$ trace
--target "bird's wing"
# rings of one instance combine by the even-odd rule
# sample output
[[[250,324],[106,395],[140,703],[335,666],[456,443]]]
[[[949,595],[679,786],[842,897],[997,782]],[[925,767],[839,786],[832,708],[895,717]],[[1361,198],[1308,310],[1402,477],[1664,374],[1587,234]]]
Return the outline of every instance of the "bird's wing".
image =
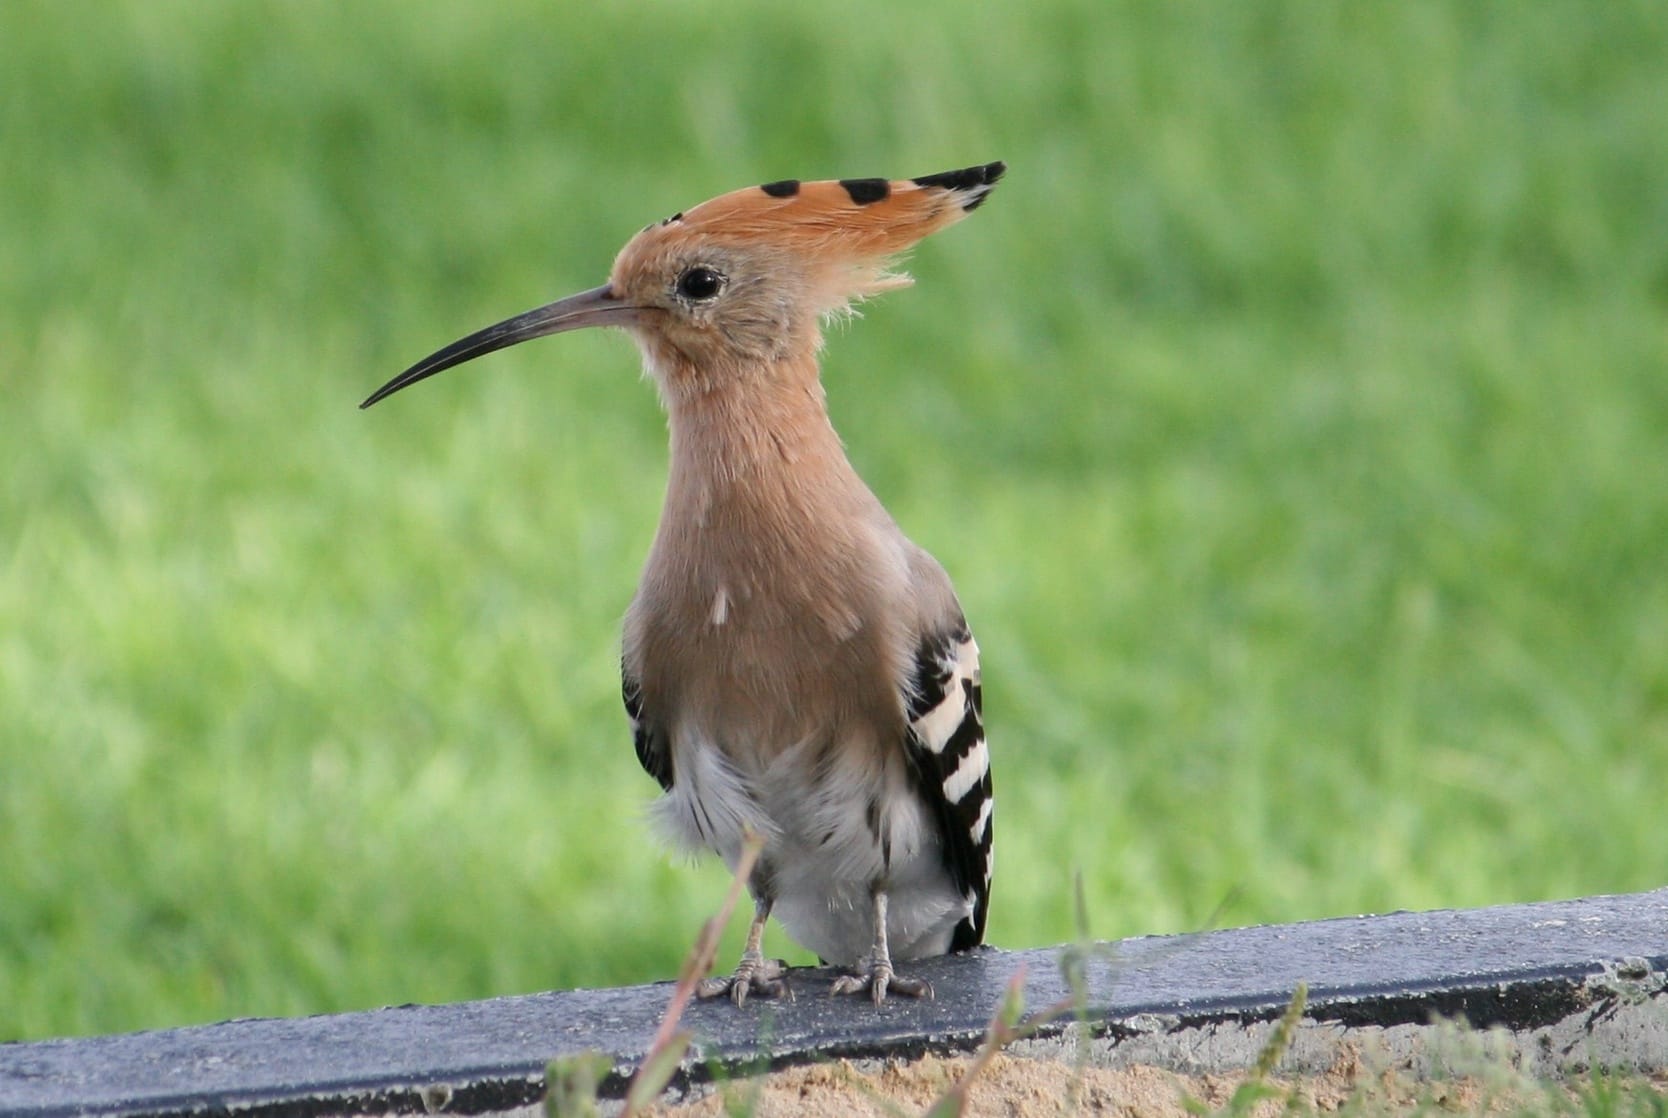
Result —
[[[643,716],[641,685],[622,661],[622,697],[632,733],[637,757],[644,770],[658,782],[664,791],[670,791],[673,783],[673,773],[671,751],[664,732]]]
[[[993,822],[992,780],[981,715],[982,699],[977,645],[964,621],[958,617],[954,625],[922,638],[917,649],[910,682],[905,694],[909,726],[905,743],[913,785],[936,819],[944,864],[956,887],[968,900],[972,913],[955,928],[950,949],[959,950],[977,945],[984,937],[991,881]]]

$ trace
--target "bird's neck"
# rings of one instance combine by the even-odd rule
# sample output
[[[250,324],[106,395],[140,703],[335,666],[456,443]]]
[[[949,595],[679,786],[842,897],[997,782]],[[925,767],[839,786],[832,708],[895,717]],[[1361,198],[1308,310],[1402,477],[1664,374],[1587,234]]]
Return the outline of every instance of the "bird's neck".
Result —
[[[807,357],[800,366],[729,383],[708,393],[676,401],[669,407],[671,434],[670,476],[660,525],[645,573],[644,600],[654,609],[695,605],[704,624],[709,598],[721,592],[734,604],[727,623],[730,630],[749,624],[771,625],[832,610],[824,629],[846,635],[856,625],[847,598],[864,581],[853,573],[872,564],[872,552],[891,520],[855,473],[829,420],[813,359]]]
[[[850,488],[862,489],[829,419],[814,357],[803,357],[749,370],[745,376],[729,378],[701,392],[688,394],[668,402],[671,444],[668,506],[708,510],[717,502],[778,502],[786,490],[797,492],[802,500],[833,497]]]
[[[828,416],[813,357],[793,367],[754,371],[758,375],[728,379],[720,388],[668,402],[671,434],[670,474],[660,523],[627,624],[629,646],[663,639],[697,658],[700,672],[745,661],[753,678],[774,678],[783,645],[737,643],[739,634],[798,634],[802,647],[826,648],[854,638],[875,611],[877,572],[891,569],[879,552],[896,531],[889,517],[850,465]],[[722,632],[731,642],[709,646],[702,641]]]

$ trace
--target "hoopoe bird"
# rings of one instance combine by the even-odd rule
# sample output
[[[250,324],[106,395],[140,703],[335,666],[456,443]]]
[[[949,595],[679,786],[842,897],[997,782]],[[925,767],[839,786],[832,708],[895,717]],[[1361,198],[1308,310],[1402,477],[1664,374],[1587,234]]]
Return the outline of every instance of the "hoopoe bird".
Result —
[[[994,800],[982,718],[978,650],[945,570],[909,540],[855,472],[829,419],[818,364],[822,322],[859,300],[912,282],[887,265],[921,239],[981,206],[1006,169],[996,162],[908,180],[779,181],[727,193],[643,229],[617,255],[607,283],[490,326],[423,359],[368,397],[362,408],[461,362],[534,338],[594,325],[623,328],[635,339],[670,420],[669,478],[660,524],[623,626],[623,697],[639,762],[664,790],[653,813],[675,845],[716,852],[734,871],[747,833],[763,835],[764,847],[747,883],[755,911],[735,974],[703,982],[702,996],[788,995],[783,962],[762,957],[761,936],[772,914],[797,942],[844,970],[832,992],[932,996],[928,983],[896,974],[894,964],[973,947],[983,940],[990,897]]]

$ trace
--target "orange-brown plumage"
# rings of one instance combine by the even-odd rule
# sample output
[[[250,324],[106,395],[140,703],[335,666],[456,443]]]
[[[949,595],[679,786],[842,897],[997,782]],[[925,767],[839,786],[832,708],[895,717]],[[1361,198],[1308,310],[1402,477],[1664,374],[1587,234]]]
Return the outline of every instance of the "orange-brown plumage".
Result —
[[[909,282],[886,267],[913,244],[979,206],[1005,169],[993,163],[911,180],[784,181],[727,193],[641,231],[620,251],[606,285],[489,327],[435,353],[380,389],[366,404],[462,361],[532,337],[595,324],[625,327],[637,342],[669,412],[670,474],[661,522],[625,623],[621,672],[639,760],[666,792],[655,810],[665,831],[682,845],[715,850],[733,866],[749,829],[766,836],[764,853],[749,883],[757,906],[741,968],[708,991],[781,993],[780,970],[759,955],[759,935],[773,909],[794,937],[826,959],[856,968],[839,990],[929,992],[892,971],[892,958],[915,959],[980,942],[988,904],[993,800],[980,708],[978,652],[943,567],[905,536],[852,468],[828,417],[817,365],[822,319],[859,299]]]
[[[907,250],[919,240],[963,217],[967,210],[954,191],[940,185],[922,185],[910,180],[870,180],[829,180],[799,183],[792,194],[773,195],[761,187],[750,187],[720,195],[688,211],[669,225],[683,227],[695,235],[758,240],[788,247],[811,259],[885,259]],[[848,183],[870,183],[869,191],[886,191],[875,201],[857,202]],[[861,187],[855,197],[866,197]]]

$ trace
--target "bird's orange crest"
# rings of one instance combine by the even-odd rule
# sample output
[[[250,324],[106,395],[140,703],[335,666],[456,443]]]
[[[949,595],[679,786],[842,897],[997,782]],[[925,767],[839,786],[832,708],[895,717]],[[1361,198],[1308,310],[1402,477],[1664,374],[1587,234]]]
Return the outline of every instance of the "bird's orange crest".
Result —
[[[959,220],[982,203],[1007,169],[1001,161],[898,181],[875,178],[810,181],[782,180],[726,193],[647,228],[623,250],[616,267],[696,243],[721,244],[744,250],[780,251],[819,266],[827,309],[911,282],[907,276],[887,273],[886,264],[925,237]]]
[[[778,242],[809,251],[841,251],[862,258],[886,258],[903,251],[930,233],[947,226],[979,206],[1005,171],[1005,164],[998,162],[905,180],[852,179],[805,182],[786,180],[730,192],[697,206],[677,219],[694,231]]]

